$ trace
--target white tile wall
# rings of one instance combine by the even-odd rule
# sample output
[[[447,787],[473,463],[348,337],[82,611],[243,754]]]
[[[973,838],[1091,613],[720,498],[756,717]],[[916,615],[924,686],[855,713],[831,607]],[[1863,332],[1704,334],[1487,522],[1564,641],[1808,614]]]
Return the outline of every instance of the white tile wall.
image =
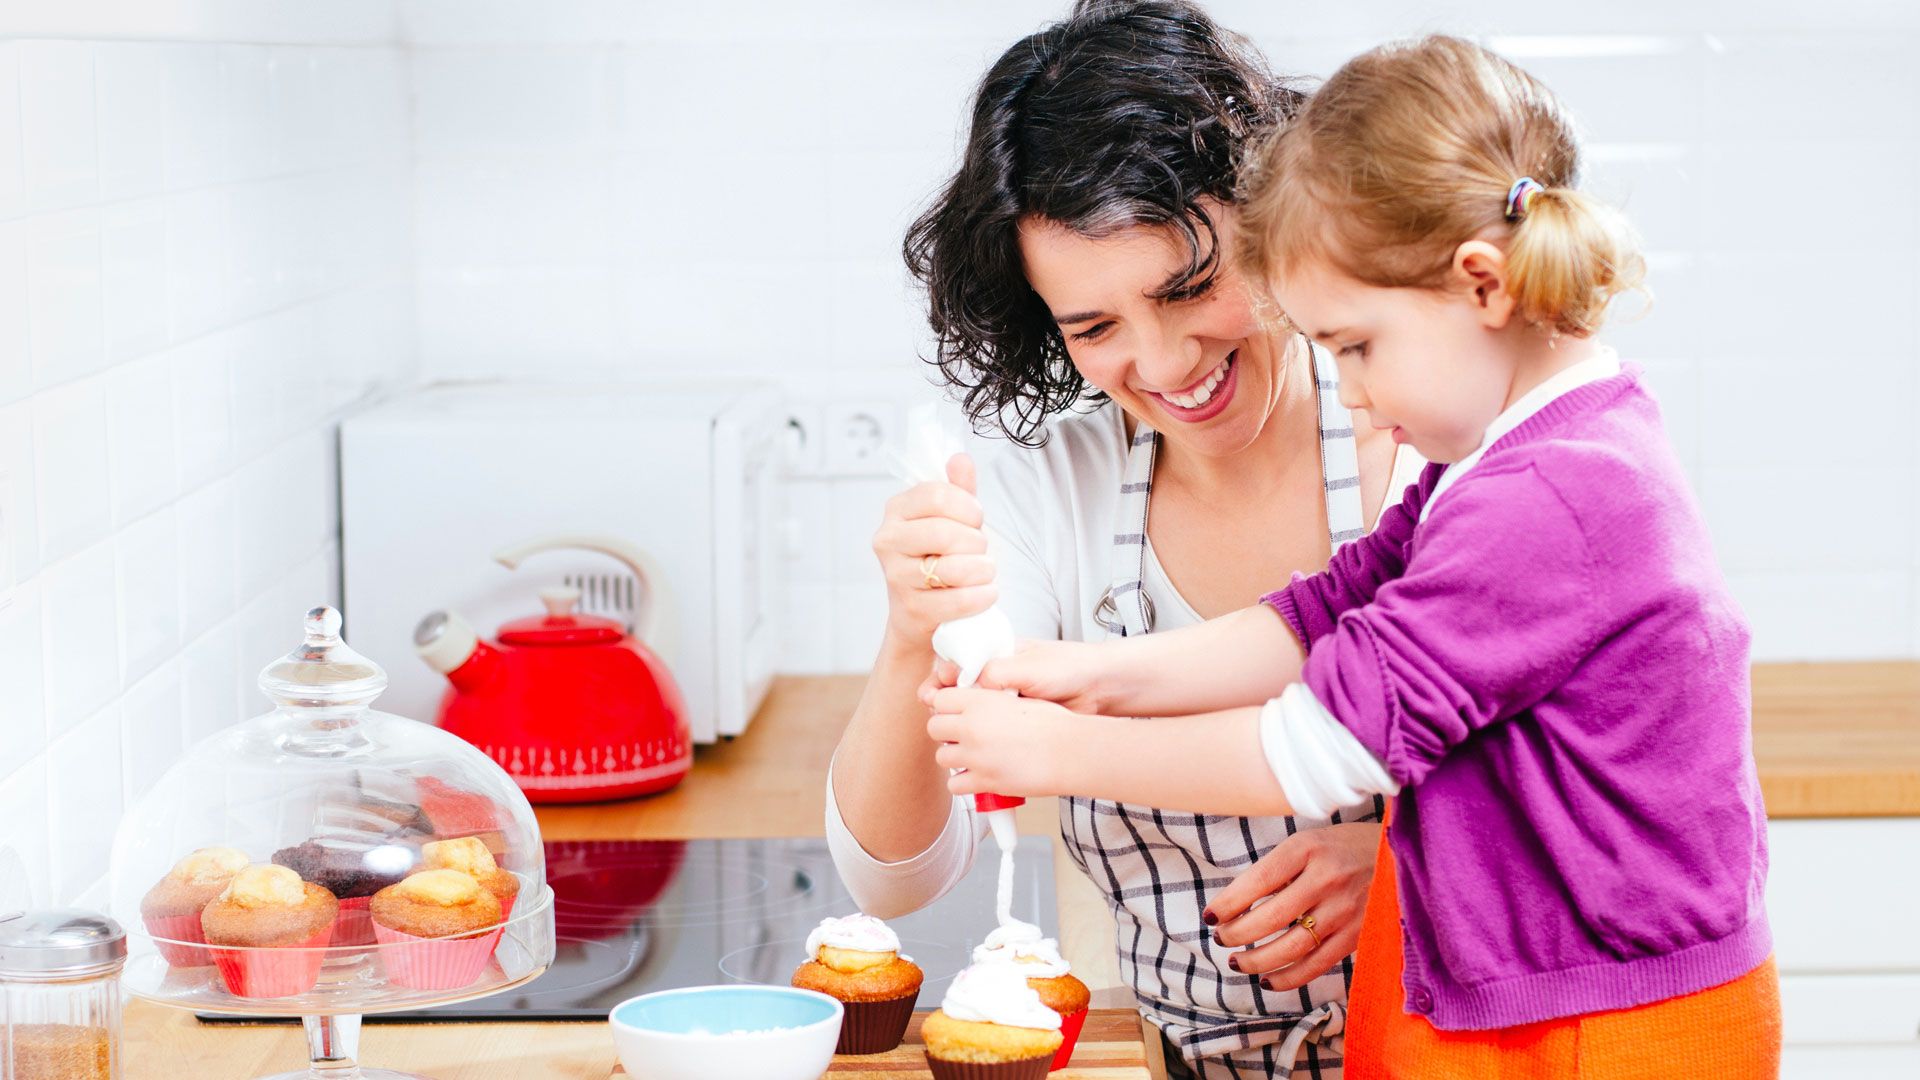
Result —
[[[332,420],[370,388],[416,378],[730,372],[778,380],[817,425],[854,402],[886,411],[926,396],[924,321],[898,256],[902,228],[948,174],[974,82],[1006,43],[1062,13],[1064,0],[937,5],[841,0],[799,7],[747,0],[668,8],[587,0],[217,0],[147,5],[1,1],[0,187],[0,834],[47,899],[68,899],[100,874],[104,810],[136,800],[181,747],[252,709],[251,681],[290,614],[332,593],[337,563]],[[1648,240],[1656,302],[1612,337],[1647,366],[1764,658],[1912,655],[1920,648],[1920,447],[1905,431],[1919,406],[1920,129],[1906,119],[1920,95],[1920,9],[1855,0],[1818,5],[1736,2],[1288,4],[1215,0],[1219,21],[1252,35],[1282,70],[1319,76],[1373,41],[1437,28],[1488,36],[1558,87],[1591,130],[1592,186],[1626,204]],[[890,481],[834,474],[791,482],[788,668],[857,670],[868,662],[885,610],[866,544]],[[1860,180],[1871,199],[1835,199],[1836,169]]]
[[[580,0],[531,6],[508,0],[404,0],[401,31],[413,49],[421,362],[430,376],[608,375],[689,368],[768,375],[785,383],[806,409],[834,400],[822,377],[914,397],[926,334],[897,255],[903,226],[948,174],[973,85],[1000,49],[1066,9],[1058,0],[922,6],[846,0],[794,10],[756,0],[727,0],[677,12]],[[1355,51],[1387,38],[1440,29],[1484,36],[1554,85],[1588,127],[1592,187],[1625,205],[1647,239],[1654,303],[1611,334],[1625,355],[1645,363],[1755,630],[1757,657],[1910,656],[1920,649],[1919,455],[1907,429],[1920,400],[1920,273],[1919,127],[1908,118],[1920,94],[1920,8],[1859,0],[1810,7],[1780,3],[1410,3],[1394,0],[1324,5],[1218,0],[1207,5],[1221,23],[1249,34],[1282,71],[1322,77]],[[790,569],[792,611],[837,604],[832,642],[796,632],[788,663],[802,669],[864,667],[873,571],[851,540],[878,511],[873,491],[855,480],[799,480],[797,500],[813,508],[807,536],[834,535],[833,552],[800,551]],[[1835,195],[1839,176],[1858,177],[1876,193],[1864,203]]]
[[[260,667],[295,641],[300,613],[316,602],[338,602],[333,430],[341,412],[374,388],[413,376],[405,57],[392,38],[392,3],[154,5],[152,11],[92,0],[30,12],[0,0],[0,33],[28,27],[32,38],[0,41],[0,865],[22,864],[31,901],[70,902],[100,882],[116,821],[189,743],[262,707],[252,682]]]

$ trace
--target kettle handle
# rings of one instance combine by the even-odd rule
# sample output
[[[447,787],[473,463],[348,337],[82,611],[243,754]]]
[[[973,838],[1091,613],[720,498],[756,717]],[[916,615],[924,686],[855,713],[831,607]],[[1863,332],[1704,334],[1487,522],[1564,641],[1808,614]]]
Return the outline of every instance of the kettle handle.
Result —
[[[633,635],[670,662],[677,652],[678,635],[665,577],[655,559],[627,540],[602,534],[558,533],[544,536],[496,551],[493,558],[508,569],[515,569],[528,557],[549,551],[574,549],[591,551],[606,555],[624,564],[638,582],[641,600],[634,616]]]

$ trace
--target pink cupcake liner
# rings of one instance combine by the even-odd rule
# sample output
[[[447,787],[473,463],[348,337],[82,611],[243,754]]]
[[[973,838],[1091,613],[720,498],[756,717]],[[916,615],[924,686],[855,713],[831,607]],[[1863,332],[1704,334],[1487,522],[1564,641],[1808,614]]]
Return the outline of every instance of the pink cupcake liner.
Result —
[[[144,923],[160,954],[169,965],[179,968],[203,967],[212,965],[214,960],[209,950],[181,943],[189,942],[204,946],[205,940],[198,913],[165,917],[143,916]]]
[[[407,934],[374,922],[374,932],[389,983],[407,988],[431,991],[462,989],[478,980],[485,972],[502,935],[502,928],[495,928],[476,937],[448,939],[429,939]]]
[[[1087,1017],[1088,1009],[1084,1007],[1072,1013],[1063,1015],[1061,1030],[1063,1037],[1063,1043],[1054,1056],[1050,1071],[1057,1071],[1067,1067]]]
[[[222,949],[218,947],[211,948],[214,963],[229,991],[237,997],[268,998],[295,996],[309,991],[317,984],[328,946],[332,937],[334,924],[329,922],[310,938],[290,946]]]
[[[334,946],[367,946],[376,943],[369,906],[371,897],[356,897],[339,900],[339,912],[334,923],[333,942]]]
[[[499,898],[502,911],[501,921],[503,925],[510,919],[513,908],[518,897],[517,892],[514,896]]]

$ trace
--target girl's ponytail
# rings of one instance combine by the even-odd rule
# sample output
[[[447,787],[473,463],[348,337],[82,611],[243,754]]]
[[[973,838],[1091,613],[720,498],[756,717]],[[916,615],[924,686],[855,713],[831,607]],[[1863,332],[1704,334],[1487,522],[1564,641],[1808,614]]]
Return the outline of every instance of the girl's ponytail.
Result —
[[[1643,287],[1645,266],[1632,230],[1619,211],[1572,187],[1540,187],[1526,195],[1506,247],[1510,292],[1516,299],[1520,315],[1527,321],[1575,336],[1587,336],[1598,330],[1610,301],[1619,293]]]

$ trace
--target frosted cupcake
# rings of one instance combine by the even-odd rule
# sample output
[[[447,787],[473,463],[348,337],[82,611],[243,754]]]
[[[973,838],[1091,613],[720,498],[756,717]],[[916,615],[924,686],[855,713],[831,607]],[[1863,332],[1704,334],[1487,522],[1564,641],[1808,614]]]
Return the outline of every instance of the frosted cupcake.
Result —
[[[481,840],[473,836],[451,840],[428,842],[421,849],[421,869],[446,869],[461,872],[473,878],[500,902],[502,922],[509,918],[520,887],[519,879],[513,874],[499,867],[494,857]]]
[[[925,975],[911,959],[901,955],[898,936],[881,920],[860,913],[846,918],[825,918],[810,934],[806,944],[809,959],[792,974],[792,986],[825,993],[843,1002],[844,1016],[836,1052],[844,1054],[875,1054],[891,1050],[900,1045]]]
[[[1063,1042],[1060,1014],[1048,1007],[1014,964],[995,960],[971,966],[956,976],[941,1005],[923,1024],[922,1034],[933,1080],[1039,1080],[1047,1075]]]
[[[270,864],[247,867],[239,872],[201,914],[203,932],[223,981],[235,996],[260,998],[294,996],[311,990],[317,982],[339,908],[336,898],[322,886],[302,881],[292,869]]]
[[[454,870],[437,869],[418,872],[375,894],[370,904],[375,936],[389,981],[395,985],[422,990],[454,990],[473,984],[485,971],[501,936],[500,903],[471,876]]]
[[[1086,1019],[1090,996],[1089,988],[1071,973],[1070,966],[1060,953],[1055,940],[1043,937],[1038,927],[1026,923],[1012,922],[998,927],[972,954],[975,964],[1005,963],[1020,973],[1048,1007],[1060,1015],[1063,1041],[1053,1060],[1052,1070],[1066,1068]]]
[[[201,924],[201,912],[224,890],[238,872],[250,865],[247,855],[231,847],[209,847],[196,850],[179,861],[142,899],[140,909],[147,931],[156,941],[157,949],[170,966],[178,967],[204,967],[214,963],[210,951],[194,946],[206,943]]]

